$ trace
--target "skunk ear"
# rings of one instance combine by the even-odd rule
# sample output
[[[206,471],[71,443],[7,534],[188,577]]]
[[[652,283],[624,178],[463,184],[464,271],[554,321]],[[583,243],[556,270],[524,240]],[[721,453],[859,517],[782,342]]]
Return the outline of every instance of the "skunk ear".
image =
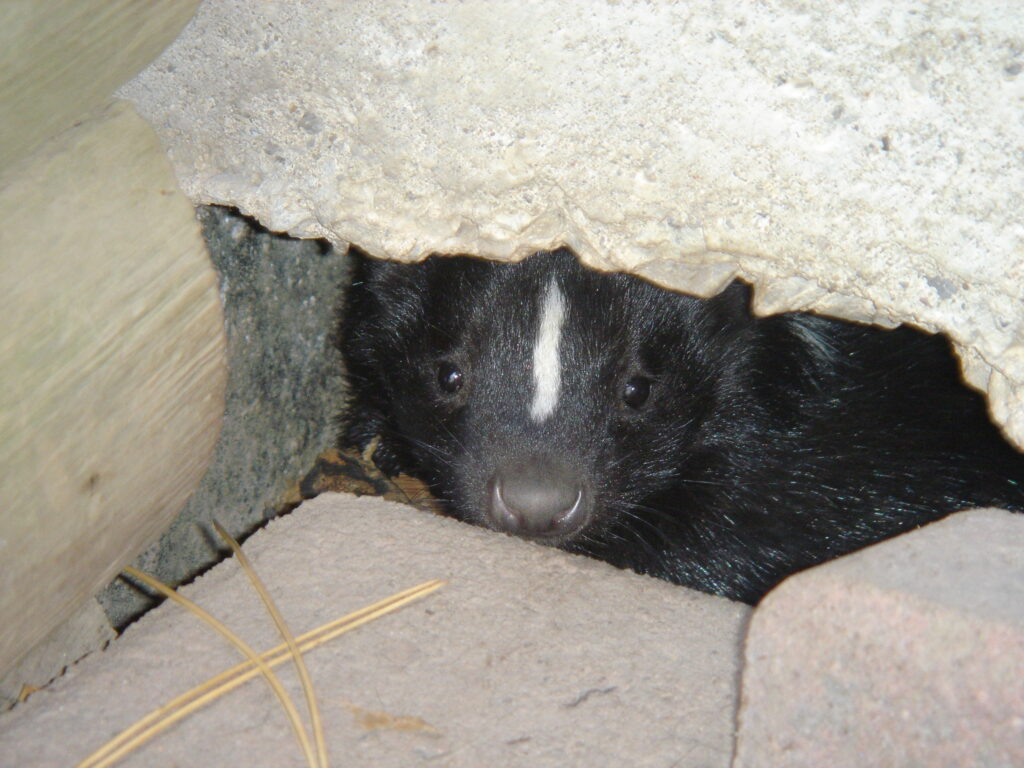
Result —
[[[701,301],[701,306],[707,308],[709,319],[713,319],[718,324],[710,327],[737,333],[757,327],[762,319],[754,316],[751,307],[752,290],[749,285],[737,279],[733,281],[721,291],[712,297]]]
[[[392,260],[375,258],[356,246],[350,246],[348,253],[352,263],[352,277],[350,285],[350,294],[357,302],[367,300],[370,296],[385,303],[400,299],[403,294],[418,293],[414,286],[421,280],[421,266]]]
[[[354,335],[365,334],[384,338],[390,333],[393,339],[404,338],[405,329],[423,314],[429,286],[427,277],[431,273],[433,258],[416,264],[375,258],[360,249],[349,249],[352,257],[352,278],[344,300],[346,307],[343,319]]]
[[[381,285],[385,278],[385,273],[391,271],[390,262],[373,258],[357,246],[350,245],[347,254],[351,267],[350,280],[347,285],[340,309],[341,345],[343,350],[347,343],[344,339],[353,338],[375,323],[378,315],[382,310]]]
[[[348,258],[352,261],[353,277],[352,284],[363,283],[375,284],[384,280],[398,268],[404,266],[399,262],[377,258],[372,256],[362,249],[355,245],[350,245],[348,249]]]
[[[710,300],[732,315],[752,317],[751,305],[752,291],[750,285],[736,278],[727,286]]]

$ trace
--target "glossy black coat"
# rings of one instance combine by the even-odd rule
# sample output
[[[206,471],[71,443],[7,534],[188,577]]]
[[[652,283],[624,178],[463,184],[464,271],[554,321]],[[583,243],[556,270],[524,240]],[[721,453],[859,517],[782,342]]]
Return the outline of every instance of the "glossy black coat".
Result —
[[[582,267],[566,248],[510,265],[460,257],[433,257],[415,266],[380,262],[356,254],[357,266],[339,336],[352,390],[341,442],[362,448],[379,435],[375,461],[387,473],[405,472],[428,482],[454,517],[497,528],[487,511],[489,483],[497,468],[527,458],[566,466],[586,493],[586,526],[568,536],[545,536],[545,542],[712,593],[752,603],[789,574],[968,507],[991,506],[1024,510],[1024,456],[1009,447],[988,420],[983,398],[963,386],[946,340],[907,328],[890,331],[797,313],[755,319],[749,308],[749,289],[738,282],[710,301],[667,291],[630,275],[598,273]],[[539,425],[529,417],[532,355],[540,295],[553,276],[567,299],[562,342],[562,393],[554,415]]]

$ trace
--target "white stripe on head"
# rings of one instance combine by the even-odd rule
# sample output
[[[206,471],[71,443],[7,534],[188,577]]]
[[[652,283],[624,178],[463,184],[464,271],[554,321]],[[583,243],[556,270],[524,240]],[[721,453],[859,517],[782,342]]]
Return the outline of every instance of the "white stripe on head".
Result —
[[[565,312],[564,298],[554,278],[552,278],[546,288],[543,299],[535,346],[533,350],[533,366],[534,396],[531,406],[531,418],[538,423],[542,422],[554,412],[559,397],[561,385],[561,365],[559,353],[560,342]]]

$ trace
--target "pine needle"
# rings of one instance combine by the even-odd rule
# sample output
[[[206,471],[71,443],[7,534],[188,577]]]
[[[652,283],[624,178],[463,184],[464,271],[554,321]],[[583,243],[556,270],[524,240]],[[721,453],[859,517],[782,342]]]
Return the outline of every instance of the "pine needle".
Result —
[[[317,760],[314,768],[328,768],[328,761],[321,717],[312,682],[302,655],[296,644],[295,638],[269,593],[239,545],[215,519],[213,525],[218,534],[228,543],[240,565],[246,573],[256,591],[259,595],[288,647],[298,673],[306,699],[316,751]]]
[[[188,715],[247,682],[259,673],[251,661],[245,661],[186,692],[144,717],[102,746],[78,764],[77,768],[106,768]],[[296,638],[299,650],[304,653],[345,633],[396,610],[437,590],[447,582],[432,580],[407,589],[323,625]],[[261,654],[268,667],[275,667],[290,657],[286,647],[283,643]]]
[[[293,703],[274,672],[268,667],[266,663],[248,644],[222,623],[196,604],[176,592],[158,580],[130,566],[126,566],[124,572],[133,578],[139,580],[190,611],[205,622],[219,633],[255,664],[283,706],[308,763],[311,767],[315,768],[315,754]]]

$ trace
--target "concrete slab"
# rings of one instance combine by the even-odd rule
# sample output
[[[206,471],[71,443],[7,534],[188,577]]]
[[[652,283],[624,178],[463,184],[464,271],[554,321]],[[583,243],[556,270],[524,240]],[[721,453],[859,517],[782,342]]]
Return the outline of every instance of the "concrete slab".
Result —
[[[585,559],[379,500],[328,494],[273,522],[244,547],[297,634],[424,580],[441,577],[450,583],[432,596],[311,652],[308,661],[323,712],[333,764],[361,766],[606,766],[729,765],[732,749],[740,641],[750,609]],[[163,605],[131,627],[109,649],[78,664],[67,676],[0,719],[0,765],[64,766],[83,757],[156,706],[238,661],[236,652],[176,605]],[[302,765],[302,756],[276,701],[262,682],[254,681],[179,725],[125,761],[123,765]],[[217,567],[182,591],[222,619],[259,650],[280,641],[234,560]],[[278,668],[288,688],[298,695],[290,670]]]
[[[616,3],[537,0],[528,4],[466,0],[436,4],[415,0],[381,3],[208,0],[167,52],[119,92],[152,121],[193,201],[235,204],[273,229],[360,245],[372,254],[411,259],[435,250],[506,258],[566,243],[592,266],[634,271],[673,288],[712,293],[738,273],[755,284],[757,305],[763,312],[803,309],[882,324],[905,321],[952,336],[971,383],[990,394],[995,419],[1024,447],[1024,228],[1021,223],[1024,74],[1024,16],[1014,2],[965,3],[953,0],[840,3],[757,2]]]

